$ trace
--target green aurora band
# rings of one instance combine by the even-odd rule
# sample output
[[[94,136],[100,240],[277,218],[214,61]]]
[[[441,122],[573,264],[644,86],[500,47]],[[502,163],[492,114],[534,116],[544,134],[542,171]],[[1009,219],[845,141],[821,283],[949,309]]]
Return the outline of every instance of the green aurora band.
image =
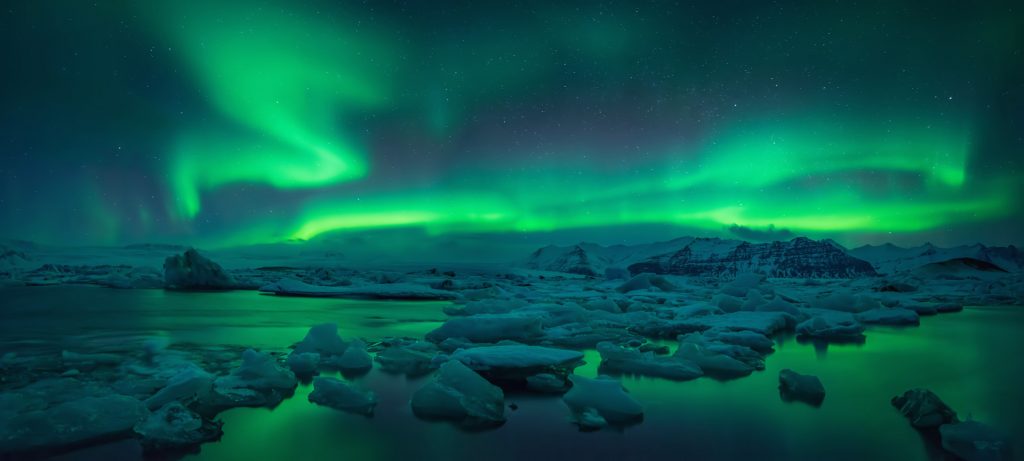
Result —
[[[975,140],[970,117],[880,116],[863,109],[824,113],[811,108],[798,115],[737,118],[697,137],[682,135],[646,158],[615,167],[548,160],[506,169],[456,165],[432,184],[390,189],[357,197],[337,187],[374,178],[372,143],[348,121],[373,113],[418,112],[439,138],[458,130],[468,108],[443,91],[407,90],[413,83],[398,78],[435,82],[453,78],[465,85],[461,102],[521,88],[541,77],[551,58],[539,51],[525,58],[536,65],[459,66],[459,52],[441,53],[438,71],[419,71],[410,57],[418,52],[408,39],[382,25],[367,26],[357,14],[328,17],[281,7],[250,9],[239,3],[213,8],[158,1],[148,11],[220,118],[181,132],[169,155],[169,181],[178,218],[187,222],[201,216],[203,197],[231,184],[263,184],[274,188],[319,190],[290,219],[269,221],[223,239],[222,245],[294,239],[307,240],[332,231],[420,226],[433,234],[468,232],[539,232],[563,229],[638,224],[672,224],[715,231],[731,225],[786,228],[796,232],[914,232],[965,222],[979,222],[1006,215],[1016,204],[1011,185],[997,180],[967,190],[969,162]],[[579,19],[580,30],[562,31],[548,42],[565,44],[607,65],[617,65],[643,27],[588,27]],[[504,52],[508,42],[499,39],[466,45],[472,55]]]

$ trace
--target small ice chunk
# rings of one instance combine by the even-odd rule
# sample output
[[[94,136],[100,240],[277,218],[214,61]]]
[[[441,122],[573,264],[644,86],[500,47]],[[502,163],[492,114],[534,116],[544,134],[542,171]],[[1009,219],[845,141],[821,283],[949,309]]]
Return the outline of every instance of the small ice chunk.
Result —
[[[214,387],[218,394],[228,398],[233,406],[244,405],[250,406],[269,405],[275,405],[281,401],[286,393],[290,393],[297,385],[296,377],[291,371],[280,367],[274,357],[268,354],[258,352],[248,348],[242,355],[242,364],[230,374],[216,379],[214,383]]]
[[[815,316],[797,325],[796,332],[799,336],[830,340],[853,340],[863,338],[864,327],[860,324],[852,314],[835,311],[825,311],[819,310]]]
[[[319,377],[313,380],[314,390],[309,394],[308,401],[340,410],[368,416],[372,415],[377,402],[373,392],[361,390],[339,379],[326,377]]]
[[[438,343],[448,338],[464,338],[473,342],[497,342],[503,340],[525,341],[538,338],[543,335],[542,326],[542,320],[539,314],[524,315],[516,314],[504,314],[488,315],[484,314],[468,317],[459,317],[450,319],[436,329],[426,334],[426,339],[433,342]]]
[[[209,422],[203,420],[200,416],[188,409],[178,402],[171,402],[152,413],[134,427],[134,431],[142,437],[141,442],[146,452],[156,452],[186,448],[195,446],[204,442],[218,440],[222,434],[221,423]]]
[[[679,359],[675,357],[658,356],[651,352],[641,352],[634,349],[617,346],[609,342],[603,342],[596,345],[602,359],[600,370],[612,373],[631,374],[663,378],[675,380],[687,380],[694,379],[703,375],[701,368],[691,361]]]
[[[994,461],[1009,460],[1013,458],[1011,453],[1012,445],[1007,435],[992,427],[982,423],[970,420],[963,422],[942,425],[939,429],[943,448],[950,452],[967,461]]]
[[[713,328],[704,332],[703,335],[706,339],[723,343],[742,346],[761,352],[769,352],[773,350],[775,344],[773,340],[763,334],[753,331],[730,331],[717,328]]]
[[[334,355],[340,355],[344,353],[348,346],[340,337],[337,332],[338,328],[336,323],[326,323],[311,327],[304,339],[295,345],[294,352],[301,353],[314,352],[320,354],[322,358]]]
[[[153,410],[163,407],[172,401],[188,401],[203,397],[209,393],[213,385],[213,376],[195,365],[185,368],[168,380],[166,386],[145,401],[147,408]]]
[[[628,394],[619,381],[606,377],[591,379],[572,374],[570,378],[573,384],[572,388],[562,397],[563,402],[569,407],[575,422],[583,428],[595,428],[604,425],[601,420],[611,424],[625,424],[642,419],[643,413],[642,406]]]
[[[917,388],[906,391],[900,396],[893,397],[891,403],[899,410],[901,414],[908,418],[912,426],[919,428],[936,428],[942,425],[958,421],[956,412],[946,404],[935,394],[929,390]]]
[[[365,343],[360,340],[354,340],[340,357],[330,362],[330,365],[335,366],[343,372],[348,373],[361,373],[370,370],[373,362],[371,356],[367,353]]]
[[[707,375],[722,378],[731,378],[749,375],[755,370],[754,366],[724,353],[710,349],[710,345],[702,342],[699,334],[681,335],[679,346],[673,357],[694,363]]]
[[[304,376],[308,378],[316,372],[320,362],[320,354],[313,352],[303,352],[299,353],[293,351],[288,357],[285,364],[298,376]]]
[[[414,414],[421,418],[450,420],[468,427],[484,427],[504,424],[504,394],[501,389],[493,385],[469,368],[457,360],[451,360],[442,365],[435,379],[422,387],[413,394],[411,404]]]
[[[819,378],[811,375],[803,375],[788,369],[782,369],[779,374],[779,385],[780,393],[784,400],[800,400],[816,406],[821,404],[825,397],[825,390]]]
[[[540,373],[526,378],[527,389],[535,392],[548,393],[565,393],[569,388],[569,382],[564,378],[551,373]]]
[[[455,352],[450,358],[459,361],[475,371],[498,369],[522,369],[551,367],[556,368],[574,367],[582,361],[584,355],[578,351],[537,346],[517,345],[497,345],[463,349]]]
[[[381,369],[387,372],[403,374],[412,377],[425,375],[438,368],[433,359],[436,354],[436,349],[429,350],[425,347],[418,347],[414,345],[394,345],[376,354],[376,361],[381,364]],[[433,348],[429,343],[421,343]]]

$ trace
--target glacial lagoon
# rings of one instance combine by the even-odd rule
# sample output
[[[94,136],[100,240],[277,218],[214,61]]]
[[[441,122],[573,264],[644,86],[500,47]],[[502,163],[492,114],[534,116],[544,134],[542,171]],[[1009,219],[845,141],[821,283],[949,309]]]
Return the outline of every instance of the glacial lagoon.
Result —
[[[1017,355],[1024,347],[1024,310],[1016,306],[967,306],[963,312],[922,318],[920,327],[870,327],[863,344],[815,344],[780,336],[764,370],[728,382],[704,378],[683,382],[622,375],[623,386],[644,406],[644,421],[625,427],[583,433],[570,422],[568,410],[558,397],[508,392],[505,403],[515,405],[504,425],[490,430],[468,431],[447,423],[420,421],[410,411],[409,398],[429,377],[411,379],[375,369],[351,380],[376,393],[379,402],[372,417],[344,413],[307,402],[312,385],[302,382],[293,396],[274,408],[235,408],[222,413],[224,436],[184,459],[221,460],[280,459],[478,459],[483,452],[491,459],[644,459],[678,457],[694,459],[883,459],[928,460],[948,458],[933,441],[924,439],[889,403],[890,398],[912,387],[931,388],[964,418],[975,418],[1009,433],[1017,455],[1024,452],[1024,365]],[[22,356],[67,350],[84,353],[122,351],[137,348],[153,337],[164,337],[173,347],[222,349],[231,353],[248,347],[283,353],[315,324],[335,321],[343,338],[420,337],[445,321],[444,302],[370,301],[264,296],[251,291],[186,293],[158,290],[117,290],[79,286],[2,288],[5,307],[0,313],[0,352]],[[781,400],[777,387],[779,370],[787,368],[819,376],[828,393],[821,407]],[[56,459],[141,459],[142,451],[135,439],[125,439],[61,454]],[[578,375],[597,376],[600,360],[596,351],[586,351],[586,364],[576,369]]]

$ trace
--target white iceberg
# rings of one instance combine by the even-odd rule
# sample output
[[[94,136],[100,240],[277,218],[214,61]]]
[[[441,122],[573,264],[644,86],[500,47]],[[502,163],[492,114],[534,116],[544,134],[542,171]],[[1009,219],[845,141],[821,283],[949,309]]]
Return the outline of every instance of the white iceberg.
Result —
[[[279,366],[276,359],[271,355],[248,349],[242,353],[242,364],[230,374],[216,379],[213,385],[216,393],[228,399],[226,406],[250,406],[275,405],[292,392],[298,384],[294,373]]]
[[[411,406],[414,413],[421,418],[450,420],[467,427],[485,427],[499,425],[505,421],[504,408],[504,394],[501,389],[493,385],[460,362],[452,360],[442,365],[435,379],[423,386],[412,395]]]
[[[211,391],[213,384],[213,376],[196,366],[189,366],[169,379],[163,388],[144,402],[149,410],[155,410],[175,401],[183,401],[188,402],[205,397]]]
[[[891,404],[898,409],[900,413],[910,421],[911,425],[917,428],[928,428],[933,429],[945,424],[953,423],[958,421],[956,412],[946,404],[934,393],[928,390],[918,388],[909,390],[891,399]]]
[[[574,421],[583,428],[597,428],[607,424],[623,425],[640,420],[643,416],[643,407],[627,393],[621,383],[617,380],[605,377],[594,379],[574,375],[570,377],[573,384],[572,388],[561,398],[570,410]]]
[[[338,379],[326,377],[319,377],[313,380],[314,390],[307,396],[310,402],[340,410],[365,415],[372,415],[377,402],[375,395],[371,392],[361,390]]]
[[[609,342],[603,342],[596,345],[602,360],[600,367],[600,371],[616,374],[629,374],[664,378],[674,380],[688,380],[697,378],[703,375],[701,368],[693,362],[675,357],[658,356],[651,352],[641,352],[635,349],[618,346]]]
[[[825,389],[818,377],[810,375],[803,375],[789,369],[782,369],[779,374],[779,385],[780,393],[784,400],[800,400],[816,406],[821,404],[825,397]]]
[[[181,255],[169,256],[164,263],[164,283],[166,288],[182,290],[206,290],[229,289],[236,287],[234,279],[224,271],[220,265],[201,255],[194,249],[188,249]]]
[[[796,332],[799,336],[815,339],[834,340],[858,340],[863,339],[864,328],[851,313],[835,311],[816,310],[812,317],[797,325]]]
[[[528,341],[536,339],[543,336],[541,316],[536,315],[502,314],[494,315],[479,315],[468,317],[458,317],[450,319],[436,329],[426,334],[426,339],[433,342],[438,343],[448,338],[464,338],[472,342],[478,342],[491,343],[503,340]]]
[[[221,423],[204,421],[201,417],[178,402],[172,402],[150,414],[141,422],[134,426],[134,431],[142,438],[141,442],[145,451],[157,453],[193,447],[202,443],[219,439],[222,434]]]

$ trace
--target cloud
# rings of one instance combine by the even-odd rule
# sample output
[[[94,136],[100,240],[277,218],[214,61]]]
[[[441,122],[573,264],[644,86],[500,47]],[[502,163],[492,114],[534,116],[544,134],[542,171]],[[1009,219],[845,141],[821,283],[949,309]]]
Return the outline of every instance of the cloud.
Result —
[[[734,224],[726,229],[730,232],[743,240],[760,241],[765,241],[788,240],[794,238],[795,234],[788,229],[776,229],[774,225],[770,225],[764,229],[756,229],[744,226]]]

